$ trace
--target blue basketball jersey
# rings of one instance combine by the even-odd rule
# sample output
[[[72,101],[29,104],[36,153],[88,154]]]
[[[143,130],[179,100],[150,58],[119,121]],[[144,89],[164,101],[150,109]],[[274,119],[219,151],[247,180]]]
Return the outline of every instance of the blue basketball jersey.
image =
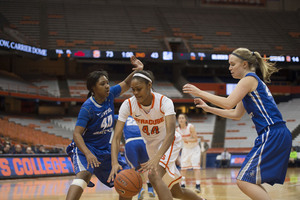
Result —
[[[264,129],[271,125],[278,123],[285,123],[282,118],[282,116],[278,109],[276,104],[271,93],[268,88],[265,84],[256,74],[251,72],[246,75],[247,76],[252,76],[256,78],[258,82],[258,85],[255,91],[253,91],[245,96],[242,101],[244,106],[244,107],[255,125],[257,133],[260,135]]]
[[[132,138],[141,137],[140,130],[136,122],[132,116],[128,116],[128,117],[124,125],[123,131],[123,135],[125,139],[126,140],[130,138]],[[118,115],[115,115],[114,117],[115,121],[118,120]]]
[[[133,118],[134,117],[129,116],[126,121],[124,126],[123,131],[125,139],[126,140],[130,138],[141,137],[140,131],[138,126],[136,122]]]
[[[128,116],[128,117],[124,125],[123,131],[123,135],[124,137],[126,142],[125,147],[125,157],[128,164],[133,168],[138,168],[140,164],[147,162],[149,159],[147,152],[145,143],[142,137],[141,136],[139,127],[136,122],[132,116]],[[115,115],[115,120],[117,120],[119,115]]]
[[[111,147],[109,143],[113,129],[114,121],[114,99],[120,95],[121,89],[121,85],[116,85],[112,87],[111,86],[109,95],[106,99],[102,104],[98,104],[92,96],[85,101],[80,110],[77,121],[76,126],[80,126],[85,128],[83,135],[84,143],[97,147],[97,149],[107,149]]]

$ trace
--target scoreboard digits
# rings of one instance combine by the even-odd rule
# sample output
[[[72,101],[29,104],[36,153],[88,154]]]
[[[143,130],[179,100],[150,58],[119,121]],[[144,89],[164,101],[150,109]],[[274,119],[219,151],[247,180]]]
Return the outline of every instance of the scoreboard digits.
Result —
[[[230,54],[219,54],[215,53],[211,54],[202,52],[194,52],[176,53],[171,51],[153,52],[144,52],[122,51],[117,51],[109,50],[103,51],[95,49],[96,50],[83,49],[79,50],[63,49],[43,49],[19,43],[17,43],[6,40],[0,38],[0,48],[3,48],[7,50],[19,51],[31,54],[42,56],[46,56],[50,58],[76,58],[99,59],[106,59],[117,60],[128,59],[134,55],[138,58],[144,58],[150,60],[155,60],[168,62],[177,61],[225,61],[229,59]],[[289,63],[299,63],[300,61],[299,56],[292,55],[294,56],[288,55],[282,56],[269,55],[270,61],[274,62]],[[267,58],[267,55],[262,56]]]
[[[165,62],[182,60],[191,61],[228,61],[230,54],[210,54],[202,52],[177,53],[169,51],[157,52],[144,52],[122,51],[116,51],[108,50],[104,51],[96,50],[75,50],[65,49],[67,50],[60,49],[56,49],[53,51],[50,50],[50,57],[59,57],[57,58],[64,57],[85,58],[121,60],[124,59],[130,59],[130,57],[134,55],[135,57],[152,60],[167,61]],[[299,56],[288,56],[290,55],[282,56],[277,56],[271,55],[269,57],[271,62],[294,63],[299,63],[300,61]],[[265,54],[264,57],[267,57]]]

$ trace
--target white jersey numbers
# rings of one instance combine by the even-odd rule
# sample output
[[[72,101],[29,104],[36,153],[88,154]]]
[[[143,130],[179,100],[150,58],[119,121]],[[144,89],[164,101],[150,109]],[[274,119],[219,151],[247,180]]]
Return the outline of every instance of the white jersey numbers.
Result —
[[[107,127],[110,127],[112,125],[113,121],[112,115],[110,115],[104,118],[103,119],[101,124],[101,128],[104,129]]]

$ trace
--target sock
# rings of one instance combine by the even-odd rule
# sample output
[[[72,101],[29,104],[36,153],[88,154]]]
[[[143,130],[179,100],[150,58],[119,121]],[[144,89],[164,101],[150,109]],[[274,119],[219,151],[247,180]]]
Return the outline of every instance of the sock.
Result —
[[[151,187],[152,187],[152,185],[148,180],[147,183],[148,188]]]
[[[183,175],[182,178],[181,185],[185,185],[186,184],[185,179],[185,177]]]

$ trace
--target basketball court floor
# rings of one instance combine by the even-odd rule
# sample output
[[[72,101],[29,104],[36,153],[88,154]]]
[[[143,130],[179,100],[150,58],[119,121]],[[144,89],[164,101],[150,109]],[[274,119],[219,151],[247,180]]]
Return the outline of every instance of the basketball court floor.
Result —
[[[64,176],[62,177],[38,178],[30,179],[0,180],[0,200],[30,200],[34,199],[39,200],[61,200],[65,199],[69,186],[75,176]],[[235,182],[235,178],[239,170],[238,168],[229,168],[225,169],[213,168],[209,168],[201,171],[201,195],[209,200],[244,200],[248,199],[238,188]],[[275,186],[264,185],[273,200],[295,200],[300,199],[300,168],[290,168],[289,167],[284,185],[280,185],[276,184]],[[101,183],[93,176],[92,181],[97,185],[93,188],[87,188],[84,192],[81,199],[84,200],[118,200],[117,192],[113,189],[108,188]],[[187,187],[193,190],[195,182],[192,171],[188,171],[187,178]],[[157,200],[157,197],[153,198],[149,197],[147,193],[146,194],[144,200]],[[136,200],[137,196],[132,199]]]

